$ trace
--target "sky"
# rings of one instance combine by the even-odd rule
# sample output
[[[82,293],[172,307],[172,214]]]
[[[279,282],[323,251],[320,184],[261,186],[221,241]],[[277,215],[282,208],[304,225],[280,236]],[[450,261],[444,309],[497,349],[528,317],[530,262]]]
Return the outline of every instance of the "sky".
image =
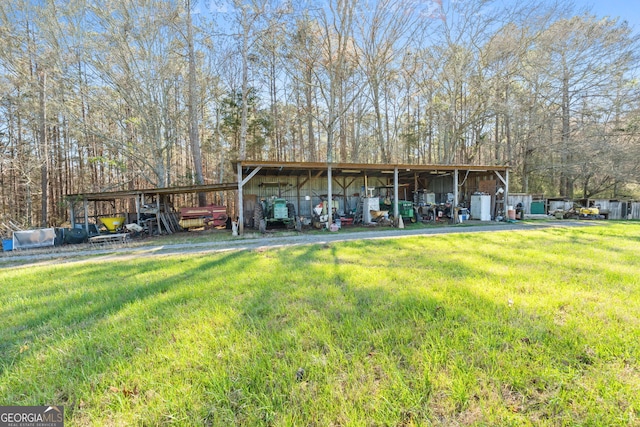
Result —
[[[592,13],[598,16],[619,17],[627,21],[636,34],[640,33],[640,0],[574,0],[573,2],[577,9],[582,8],[590,8]]]
[[[612,18],[619,17],[628,22],[635,34],[640,34],[640,0],[572,0],[576,12],[587,9],[597,16],[603,17],[608,16]],[[202,7],[202,3],[208,4],[209,9],[215,9],[219,12],[228,10],[225,5],[228,0],[201,0],[198,3],[198,10]],[[433,7],[438,8],[437,4],[442,4],[444,0],[427,0]],[[506,5],[510,2],[515,2],[518,0],[503,0]],[[288,0],[281,0],[282,4]],[[452,2],[460,0],[448,0]],[[551,3],[555,0],[548,0]]]

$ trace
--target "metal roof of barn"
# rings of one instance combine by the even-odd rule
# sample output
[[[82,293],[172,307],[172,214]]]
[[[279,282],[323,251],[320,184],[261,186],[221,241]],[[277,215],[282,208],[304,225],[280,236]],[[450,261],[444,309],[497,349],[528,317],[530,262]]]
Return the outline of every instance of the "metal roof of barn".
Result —
[[[66,196],[67,200],[107,201],[133,197],[141,195],[155,195],[180,194],[237,190],[237,183],[224,183],[220,184],[213,184],[184,186],[129,190],[93,192],[72,194]]]
[[[508,166],[441,165],[394,164],[343,163],[331,163],[333,177],[348,176],[354,176],[365,174],[369,176],[389,177],[397,167],[399,179],[412,177],[416,174],[420,175],[427,174],[433,176],[445,175],[455,171],[484,172],[500,172],[508,170]],[[66,196],[67,200],[106,201],[133,197],[141,195],[159,195],[193,193],[238,190],[238,182],[228,183],[199,185],[112,191],[104,191],[70,194]],[[246,160],[233,163],[236,170],[238,163],[242,168],[244,174],[254,172],[252,176],[296,176],[311,175],[315,177],[327,176],[328,162],[289,162]]]
[[[387,176],[394,173],[396,167],[400,178],[411,177],[416,173],[420,174],[441,175],[455,171],[488,172],[494,171],[499,172],[508,170],[509,166],[440,165],[396,164],[337,163],[336,163],[331,163],[333,176],[352,176],[365,173],[369,176]],[[248,173],[255,168],[261,167],[256,175],[294,176],[299,175],[314,174],[319,177],[327,174],[328,162],[286,162],[246,160],[233,163],[235,166],[240,165],[244,173]]]

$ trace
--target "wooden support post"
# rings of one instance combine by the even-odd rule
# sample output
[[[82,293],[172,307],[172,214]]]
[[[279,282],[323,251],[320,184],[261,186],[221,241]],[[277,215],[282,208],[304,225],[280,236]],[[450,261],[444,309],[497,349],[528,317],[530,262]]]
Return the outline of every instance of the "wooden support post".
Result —
[[[300,188],[300,176],[296,174],[296,193],[297,209],[295,217],[295,221],[296,225],[298,223],[298,219],[300,216],[301,199]]]
[[[394,169],[394,183],[393,181],[394,189],[394,196],[393,207],[394,217],[395,221],[398,221],[399,212],[398,201],[399,186],[398,177],[398,169],[396,166]]]
[[[509,190],[509,172],[508,168],[505,172],[505,191],[504,196],[505,210],[507,209],[506,207],[508,202]]]
[[[141,198],[143,196],[139,194],[136,194],[135,197],[136,220],[136,222],[139,226],[140,220]]]
[[[312,181],[311,170],[309,170],[308,173],[309,190],[308,193],[309,201],[310,217],[312,220],[313,216],[313,208],[312,185]]]
[[[88,215],[88,201],[85,197],[83,200],[84,218],[84,225],[87,235],[89,234]]]
[[[238,193],[238,234],[241,236],[244,232],[244,217],[243,194],[243,186],[242,167],[239,161],[237,164],[237,171]]]
[[[332,180],[333,182],[332,173],[332,167],[331,163],[328,163],[327,169],[328,177],[327,176],[328,182],[328,193],[327,198],[328,198],[327,202],[328,214],[328,224],[329,228],[331,226],[333,222],[332,205]]]
[[[458,168],[454,169],[454,198],[453,203],[451,209],[451,213],[453,221],[454,224],[459,222],[458,221],[458,217],[457,213],[458,211],[457,209],[459,197],[458,189],[459,181],[458,172]]]
[[[68,199],[68,200],[70,215],[71,228],[75,228],[75,221],[76,223],[75,216],[75,201],[71,200]]]
[[[162,234],[161,228],[160,211],[160,193],[156,194],[156,221],[158,229],[158,233],[159,235]]]

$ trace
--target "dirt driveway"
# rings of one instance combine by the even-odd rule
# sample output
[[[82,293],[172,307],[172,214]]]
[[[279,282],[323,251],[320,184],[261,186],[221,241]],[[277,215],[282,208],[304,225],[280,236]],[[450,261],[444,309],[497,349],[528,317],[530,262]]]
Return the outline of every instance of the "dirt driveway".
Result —
[[[462,225],[433,228],[409,229],[374,229],[367,231],[349,232],[347,228],[336,232],[329,232],[317,234],[300,234],[285,236],[273,236],[269,235],[244,237],[228,240],[194,243],[160,244],[156,242],[141,246],[112,246],[104,248],[84,248],[79,250],[66,246],[45,250],[36,250],[20,252],[4,253],[0,257],[0,269],[73,262],[96,262],[184,254],[203,254],[230,251],[251,250],[313,244],[325,244],[334,242],[375,239],[403,238],[414,236],[435,236],[443,234],[454,234],[477,233],[516,230],[531,230],[555,227],[568,227],[597,225],[597,221],[550,221],[507,223],[488,222],[475,224],[469,223]]]

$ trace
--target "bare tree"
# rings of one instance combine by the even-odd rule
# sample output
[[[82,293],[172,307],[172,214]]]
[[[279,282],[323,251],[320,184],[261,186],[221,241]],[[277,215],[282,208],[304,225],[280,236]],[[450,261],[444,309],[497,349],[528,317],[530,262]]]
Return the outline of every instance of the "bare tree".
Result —
[[[201,150],[199,136],[198,114],[197,110],[198,106],[197,70],[194,41],[192,15],[191,13],[192,5],[191,0],[185,0],[186,20],[187,33],[186,38],[188,54],[188,102],[189,140],[193,161],[195,180],[196,185],[203,185],[204,181]],[[206,206],[206,193],[201,193],[198,193],[198,202],[199,206]]]
[[[321,30],[315,21],[306,12],[293,23],[288,39],[289,45],[286,51],[286,59],[284,64],[293,83],[295,93],[299,94],[297,103],[301,112],[300,115],[299,138],[307,141],[300,144],[305,147],[305,160],[315,162],[318,157],[317,153],[318,149],[316,142],[316,131],[314,125],[317,114],[315,110],[315,100],[318,83],[315,79],[314,71],[318,65],[321,55],[320,36]]]
[[[11,33],[4,35],[0,55],[3,59],[3,70],[13,75],[14,88],[26,95],[25,99],[18,98],[18,107],[26,119],[32,131],[33,140],[37,157],[29,159],[31,150],[18,149],[20,167],[27,174],[25,182],[27,196],[26,203],[31,206],[33,193],[31,184],[36,178],[33,174],[38,167],[39,171],[38,179],[40,186],[39,198],[40,202],[39,223],[43,226],[48,226],[49,203],[50,146],[48,136],[47,109],[50,96],[48,86],[49,76],[54,68],[57,52],[53,34],[47,32],[52,14],[51,7],[38,8],[27,2],[3,4],[0,13],[5,31],[12,29]],[[21,145],[27,142],[20,134],[19,138]],[[26,222],[31,223],[30,211]],[[22,85],[26,89],[22,92]],[[22,122],[18,125],[22,128]]]
[[[586,114],[592,115],[591,120],[599,121],[598,116],[589,114],[588,109],[611,105],[611,95],[619,92],[615,88],[617,84],[625,84],[627,79],[622,79],[618,76],[629,76],[630,67],[636,62],[638,37],[631,35],[631,31],[626,24],[620,24],[615,20],[601,19],[588,15],[584,15],[559,20],[550,27],[541,39],[538,47],[547,53],[536,58],[540,61],[535,64],[539,69],[547,91],[546,95],[551,107],[557,108],[560,121],[560,137],[557,144],[559,180],[559,193],[568,197],[573,197],[574,185],[579,174],[577,159],[584,150],[585,145],[581,137],[585,121],[580,117]]]
[[[25,224],[53,224],[64,215],[61,202],[66,193],[204,182],[206,175],[219,182],[228,179],[230,161],[240,158],[327,161],[329,194],[332,186],[332,164],[337,161],[395,161],[439,163],[495,163],[513,166],[511,185],[524,191],[583,196],[630,194],[624,184],[640,181],[637,75],[638,39],[623,21],[574,14],[570,4],[542,8],[536,0],[507,7],[497,0],[446,1],[434,16],[410,0],[384,0],[378,3],[337,0],[301,10],[300,5],[262,0],[232,3],[231,14],[196,15],[204,3],[193,0],[80,0],[36,2],[16,0],[0,3],[0,179],[1,215],[17,216]],[[228,30],[227,37],[216,37],[221,29]]]
[[[391,147],[389,112],[382,103],[392,95],[388,91],[391,82],[395,79],[401,65],[400,61],[416,38],[424,35],[424,27],[429,21],[426,16],[427,10],[423,9],[421,3],[417,3],[411,0],[383,0],[372,4],[365,2],[358,3],[363,8],[355,14],[359,56],[360,60],[359,64],[367,78],[376,121],[376,137],[381,156],[381,160],[386,163],[391,162]]]
[[[340,102],[340,95],[349,92],[357,94],[358,89],[348,91],[344,89],[356,62],[356,50],[353,38],[354,18],[356,2],[352,0],[333,0],[328,3],[328,8],[319,8],[314,11],[314,16],[318,21],[322,38],[320,42],[322,53],[322,60],[314,71],[326,113],[319,119],[326,133],[327,145],[326,157],[328,166],[327,183],[328,187],[327,200],[328,204],[329,224],[332,224],[332,180],[332,164],[334,160],[334,141],[336,129],[340,119],[348,110],[356,97]],[[357,81],[351,82],[357,86],[361,83]]]
[[[152,184],[162,187],[170,185],[172,164],[171,155],[176,143],[180,111],[171,106],[180,87],[175,84],[180,77],[183,66],[182,57],[179,53],[177,35],[174,31],[178,14],[171,4],[157,0],[147,0],[134,4],[118,4],[120,19],[110,10],[102,10],[97,5],[90,10],[102,31],[96,35],[96,42],[109,47],[96,49],[86,60],[95,73],[93,77],[97,79],[124,103],[131,115],[123,118],[119,112],[103,104],[115,122],[123,129],[130,124],[135,130],[136,139],[133,146],[126,146],[125,154],[133,159],[141,174]],[[121,140],[98,129],[93,129],[104,142],[121,145]],[[95,97],[90,101],[99,105],[102,100]],[[147,175],[147,166],[154,175]]]

